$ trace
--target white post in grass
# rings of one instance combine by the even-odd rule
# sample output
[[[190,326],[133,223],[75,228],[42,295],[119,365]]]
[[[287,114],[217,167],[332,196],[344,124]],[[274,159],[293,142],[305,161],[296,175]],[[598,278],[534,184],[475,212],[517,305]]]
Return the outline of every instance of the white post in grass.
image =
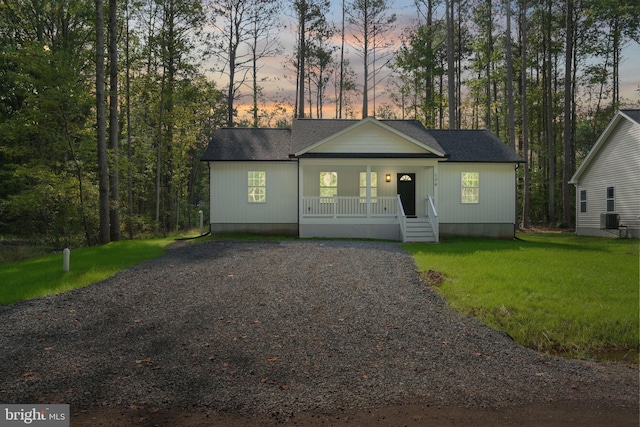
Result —
[[[199,230],[201,236],[203,233],[203,211],[201,210],[199,210]]]
[[[68,272],[70,267],[70,250],[69,248],[65,248],[63,251],[63,272]]]

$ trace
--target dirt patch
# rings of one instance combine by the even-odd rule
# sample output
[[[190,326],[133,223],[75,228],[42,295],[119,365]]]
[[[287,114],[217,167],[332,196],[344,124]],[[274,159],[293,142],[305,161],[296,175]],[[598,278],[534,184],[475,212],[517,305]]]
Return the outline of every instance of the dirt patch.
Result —
[[[71,424],[75,426],[100,427],[165,426],[199,427],[220,426],[235,427],[288,425],[293,426],[377,426],[381,427],[391,425],[413,426],[436,425],[441,427],[472,425],[480,427],[485,426],[522,426],[527,427],[580,425],[584,427],[594,427],[607,425],[624,426],[638,426],[637,412],[630,408],[625,409],[576,405],[568,402],[551,402],[546,405],[528,405],[497,409],[477,409],[429,404],[410,403],[365,410],[349,411],[338,409],[330,413],[325,412],[319,413],[304,412],[289,415],[277,413],[260,416],[254,416],[198,410],[164,410],[135,407],[91,410],[72,413]]]
[[[420,272],[421,278],[428,283],[433,286],[438,286],[444,283],[445,279],[444,275],[440,272],[429,269],[431,270]]]

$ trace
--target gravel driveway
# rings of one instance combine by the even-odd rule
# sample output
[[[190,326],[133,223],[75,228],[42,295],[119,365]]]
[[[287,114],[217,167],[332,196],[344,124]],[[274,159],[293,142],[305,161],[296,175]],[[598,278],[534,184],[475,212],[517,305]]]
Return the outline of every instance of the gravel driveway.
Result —
[[[142,406],[162,408],[176,407],[251,415],[267,414],[282,420],[302,411],[326,412],[336,408],[359,409],[413,402],[423,402],[469,408],[502,408],[531,403],[566,402],[637,410],[638,404],[638,367],[569,360],[543,355],[519,346],[505,334],[491,329],[474,319],[456,314],[418,276],[412,258],[395,243],[326,241],[289,241],[281,242],[212,242],[169,250],[166,256],[130,269],[91,287],[0,308],[0,403],[69,403],[75,409]]]

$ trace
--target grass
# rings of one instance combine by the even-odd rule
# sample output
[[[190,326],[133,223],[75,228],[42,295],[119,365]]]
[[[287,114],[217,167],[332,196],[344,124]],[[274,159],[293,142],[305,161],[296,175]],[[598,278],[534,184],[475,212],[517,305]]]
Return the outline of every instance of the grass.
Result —
[[[33,247],[23,246],[6,247],[5,251],[0,252],[0,306],[24,300],[63,292],[95,283],[105,279],[124,269],[162,255],[165,251],[164,247],[174,241],[173,237],[158,239],[116,241],[105,245],[72,250],[70,258],[70,272],[62,272],[63,256],[62,252],[33,257],[29,255],[40,254]],[[195,242],[214,240],[285,240],[294,237],[259,235],[248,233],[225,233],[198,238]],[[194,230],[193,237],[197,236]],[[16,259],[21,261],[11,262]]]
[[[604,350],[632,350],[636,364],[639,345],[639,245],[637,240],[621,240],[581,237],[568,234],[520,234],[518,240],[510,241],[464,238],[443,240],[440,245],[408,244],[404,246],[415,258],[420,271],[434,270],[442,274],[446,280],[436,287],[449,304],[460,312],[478,317],[490,326],[508,333],[519,343],[539,351],[575,357],[590,357]]]
[[[490,326],[508,333],[522,344],[540,351],[575,357],[586,357],[605,350],[618,350],[627,355],[631,349],[637,364],[637,352],[640,347],[639,332],[639,291],[640,269],[638,241],[580,237],[567,234],[521,234],[518,241],[467,238],[443,239],[439,245],[414,243],[403,245],[414,257],[420,271],[434,270],[442,274],[446,281],[435,286],[453,307],[461,312],[478,317]],[[50,254],[8,264],[0,264],[0,305],[83,287],[105,279],[121,270],[162,255],[173,238],[113,242],[108,245],[72,250],[69,273],[62,272],[62,253]],[[261,236],[249,233],[226,233],[200,238],[198,242],[209,240],[287,240],[285,236]]]
[[[83,248],[71,251],[69,272],[62,272],[63,256],[62,252],[37,257],[22,261],[0,265],[0,305],[7,305],[14,302],[57,293],[89,285],[105,279],[124,269],[161,255],[165,252],[164,246],[172,242],[173,238],[146,240],[132,240],[113,242],[106,245]]]

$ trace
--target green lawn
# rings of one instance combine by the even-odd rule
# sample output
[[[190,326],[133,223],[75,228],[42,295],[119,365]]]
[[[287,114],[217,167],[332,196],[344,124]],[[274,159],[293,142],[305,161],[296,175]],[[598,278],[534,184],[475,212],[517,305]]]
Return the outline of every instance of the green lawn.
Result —
[[[492,327],[505,331],[523,345],[542,351],[580,357],[590,355],[600,350],[627,349],[637,351],[639,344],[639,240],[622,240],[580,237],[570,234],[518,234],[518,240],[510,241],[466,238],[446,239],[439,244],[405,244],[404,248],[414,255],[419,271],[433,270],[443,274],[446,280],[436,287],[452,307],[464,313],[476,316]]]
[[[443,239],[440,244],[407,244],[403,245],[415,258],[419,271],[433,270],[442,274],[446,281],[434,286],[456,310],[478,317],[490,326],[507,332],[523,345],[542,351],[580,357],[591,355],[600,350],[633,350],[637,353],[639,346],[640,265],[638,241],[579,237],[568,234],[520,234],[518,240],[511,241],[467,238]],[[174,238],[112,242],[108,245],[71,250],[70,272],[62,272],[62,254],[58,253],[13,263],[0,265],[0,305],[86,286],[111,276],[121,270],[164,254],[166,245]],[[255,235],[237,235],[208,236],[197,241],[227,239],[256,239]]]
[[[164,239],[119,241],[104,245],[71,250],[70,259],[70,272],[63,272],[63,256],[61,252],[29,259],[24,261],[0,265],[0,305],[5,305],[18,301],[61,292],[95,283],[111,276],[121,270],[159,256],[165,252],[164,246],[172,242],[173,238]]]

